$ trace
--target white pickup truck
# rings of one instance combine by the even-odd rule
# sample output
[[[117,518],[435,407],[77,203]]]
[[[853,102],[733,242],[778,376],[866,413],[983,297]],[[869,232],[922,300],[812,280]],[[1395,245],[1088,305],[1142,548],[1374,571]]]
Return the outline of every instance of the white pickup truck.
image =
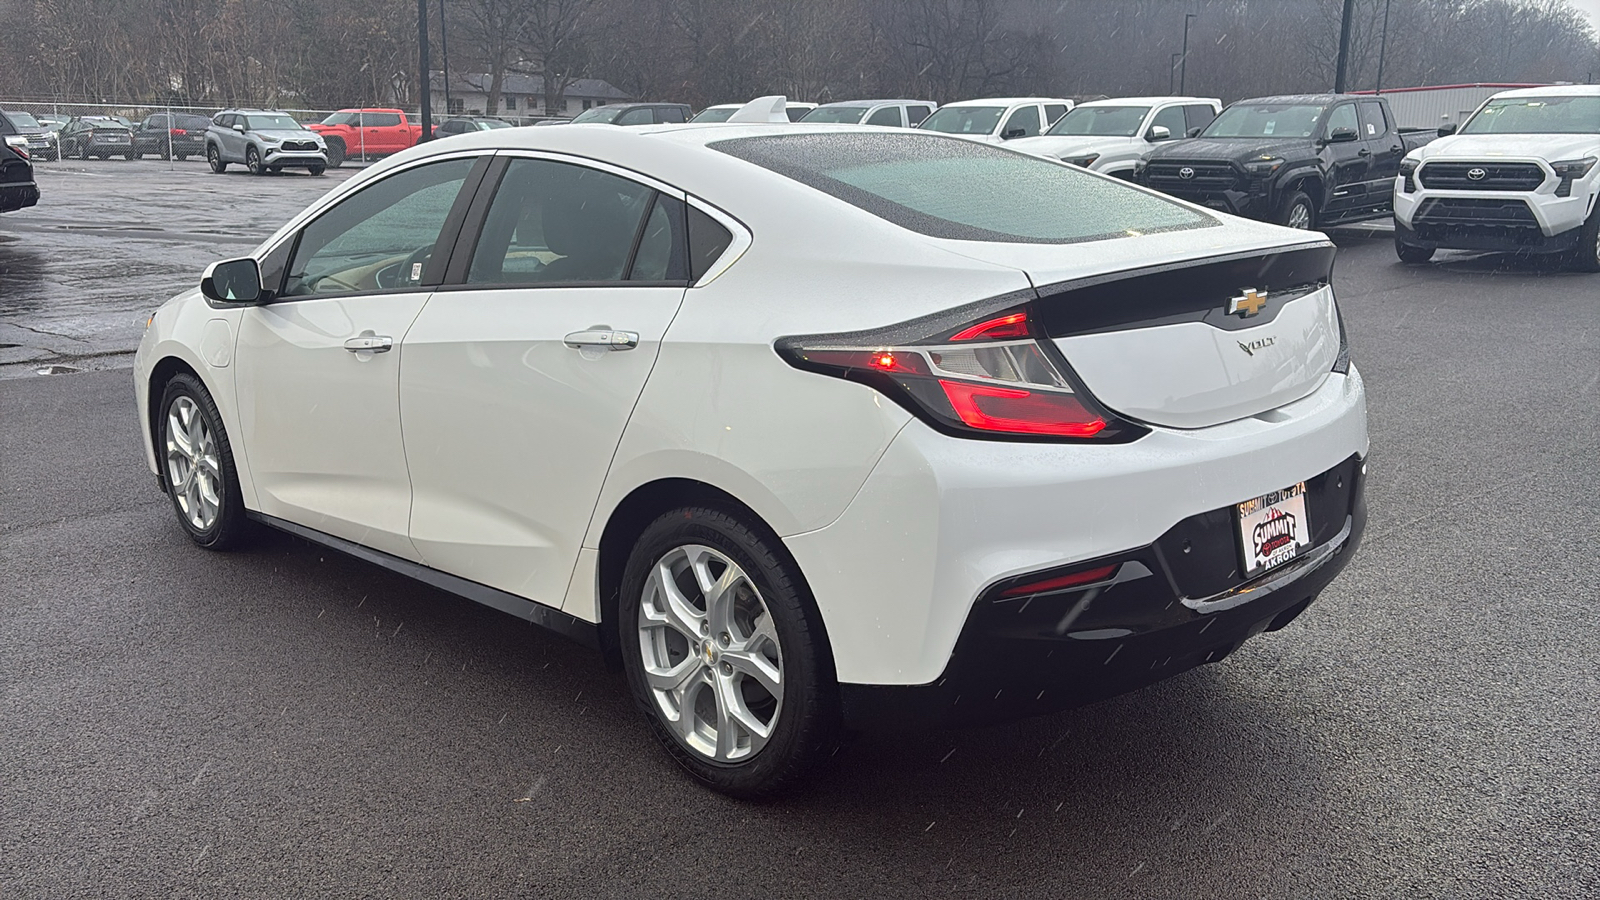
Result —
[[[1404,263],[1426,263],[1438,248],[1570,255],[1575,269],[1600,273],[1600,216],[1595,209],[1600,186],[1600,85],[1569,85],[1516,89],[1493,95],[1456,131],[1451,125],[1440,129],[1440,138],[1407,154],[1396,182],[1394,202],[1396,253]]]
[[[1008,143],[1009,148],[1074,164],[1081,167],[1131,180],[1136,165],[1155,144],[1191,136],[1213,120],[1221,110],[1221,102],[1213,98],[1177,97],[1130,97],[1080,103],[1039,137],[1025,137]]]

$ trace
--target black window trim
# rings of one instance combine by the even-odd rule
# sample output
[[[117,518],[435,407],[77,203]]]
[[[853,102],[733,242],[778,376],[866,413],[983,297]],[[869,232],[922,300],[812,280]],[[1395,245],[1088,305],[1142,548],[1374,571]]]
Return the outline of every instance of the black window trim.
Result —
[[[291,245],[283,263],[283,269],[277,285],[268,287],[269,296],[255,305],[259,306],[308,301],[415,293],[425,288],[435,290],[446,275],[458,247],[468,209],[481,191],[484,175],[495,158],[493,152],[472,151],[427,158],[396,170],[339,198],[299,224],[290,235],[261,255],[258,261],[265,261],[287,244]],[[475,160],[442,226],[435,248],[436,254],[440,245],[449,245],[445,266],[434,269],[439,275],[425,278],[420,284],[400,288],[380,289],[339,293],[284,296],[283,290],[304,232],[312,224],[337,207],[360,193],[397,175],[431,164],[469,158]]]

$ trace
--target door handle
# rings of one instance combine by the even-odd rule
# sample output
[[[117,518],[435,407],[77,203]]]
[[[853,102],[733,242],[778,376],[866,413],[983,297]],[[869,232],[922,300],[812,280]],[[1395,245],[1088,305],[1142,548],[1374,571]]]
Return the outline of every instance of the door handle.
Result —
[[[618,351],[633,349],[639,344],[639,334],[635,332],[613,330],[603,326],[595,326],[590,329],[567,334],[564,338],[565,345],[571,348],[578,349],[589,347],[595,347]]]
[[[376,335],[369,332],[346,340],[343,345],[346,350],[354,353],[365,352],[379,353],[391,351],[393,345],[393,337]]]
[[[1389,150],[1390,153],[1398,153],[1402,152],[1403,148],[1401,145],[1394,145]]]
[[[1372,150],[1363,148],[1359,151],[1357,155],[1361,157],[1368,157],[1372,155]]]

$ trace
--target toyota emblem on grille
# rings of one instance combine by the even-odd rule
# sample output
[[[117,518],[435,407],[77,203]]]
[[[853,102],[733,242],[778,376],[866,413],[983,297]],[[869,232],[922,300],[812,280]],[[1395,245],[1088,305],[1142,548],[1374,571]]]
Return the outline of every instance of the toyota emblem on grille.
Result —
[[[1474,181],[1479,181],[1485,178],[1488,174],[1485,168],[1479,167],[1475,167],[1468,170],[1466,173],[1467,178]]]
[[[1191,167],[1187,167],[1180,168],[1178,172],[1179,177],[1183,179],[1191,179],[1195,177],[1195,170]]]

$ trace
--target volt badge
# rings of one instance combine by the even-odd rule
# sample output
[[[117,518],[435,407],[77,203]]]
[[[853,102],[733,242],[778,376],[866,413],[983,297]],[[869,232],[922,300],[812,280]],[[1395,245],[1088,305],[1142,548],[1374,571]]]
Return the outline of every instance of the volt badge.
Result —
[[[1230,298],[1227,310],[1227,314],[1238,314],[1242,319],[1257,315],[1267,302],[1267,296],[1252,288],[1247,288],[1241,296]]]

